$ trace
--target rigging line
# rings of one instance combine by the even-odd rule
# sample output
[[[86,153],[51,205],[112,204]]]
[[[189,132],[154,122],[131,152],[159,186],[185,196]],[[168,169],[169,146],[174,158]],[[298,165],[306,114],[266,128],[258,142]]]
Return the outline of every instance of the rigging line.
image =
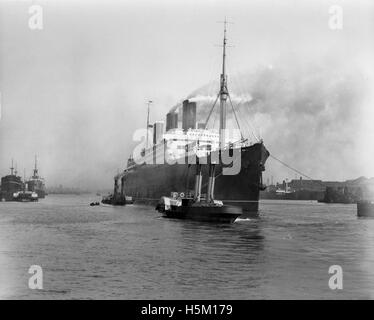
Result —
[[[281,160],[277,158],[271,154],[270,153],[270,157],[281,163],[283,165],[292,170],[309,179],[309,180],[313,180],[315,181],[324,187],[326,186],[322,183],[318,182],[318,180],[316,180],[309,176],[294,168],[287,164]]]
[[[261,141],[261,139],[257,136],[256,131],[257,131],[256,128],[255,128],[250,120],[246,118],[245,113],[244,115],[244,119],[248,125],[251,129],[252,134],[255,138],[257,141]],[[244,111],[243,112],[244,114]]]
[[[255,132],[257,132],[256,131],[251,122],[251,121],[248,120],[247,117],[245,110],[246,110],[245,105],[246,107],[246,103],[245,102],[243,103],[244,107],[242,111],[238,107],[238,111],[239,113],[240,111],[243,116],[243,120],[246,124],[248,128],[250,133],[252,134],[255,139],[255,140],[260,141],[260,140],[257,136]]]
[[[241,119],[242,125],[242,129],[244,132],[244,133],[247,137],[251,137],[252,133],[250,129],[246,123]],[[237,115],[240,119],[241,118],[240,105],[237,105]]]
[[[217,116],[215,115],[217,114],[213,114],[213,121],[212,128],[214,131],[214,128]]]
[[[204,130],[206,130],[208,122],[214,109],[220,95],[218,92],[217,97],[211,108],[208,116],[205,122],[204,126]],[[203,133],[204,132],[199,133],[197,141],[198,143],[200,138],[203,134]]]
[[[206,121],[204,125],[204,128],[206,128],[210,117],[218,100],[219,96],[219,94],[218,94],[216,99],[210,111]]]
[[[247,121],[245,113],[240,112],[240,108],[238,105],[238,113],[242,113],[244,121],[244,123],[243,123],[247,130],[250,136],[251,135],[256,139],[254,140],[260,141],[260,139],[256,136],[255,131],[256,131],[251,123]],[[243,94],[245,94],[245,90],[244,90],[242,85],[238,77],[234,77],[233,76],[232,81],[237,88],[238,88],[240,95]],[[246,102],[244,101],[243,103],[245,107]]]
[[[326,184],[325,186],[322,182],[318,182],[320,181],[314,179],[307,175],[294,168],[293,168],[282,161],[271,154],[270,153],[270,157],[274,159],[282,164],[288,168],[311,180],[322,186],[322,187],[326,188]],[[330,213],[330,210],[328,206],[326,208],[329,213]]]
[[[240,108],[238,108],[238,112],[242,114],[242,118],[244,122],[246,125],[248,131],[255,139],[256,140],[259,142],[260,142],[260,140],[255,133],[255,129],[254,128],[248,120],[247,122],[246,116],[244,112],[242,113],[240,110]]]
[[[231,97],[231,96],[232,95],[228,94],[229,99],[234,116],[238,127],[241,132],[241,136],[243,137],[242,129],[243,131],[244,129],[245,128],[241,128],[237,117],[237,113],[235,111]],[[236,86],[237,88],[236,81],[235,77],[234,76],[231,80],[235,88]],[[240,91],[239,94],[240,96]],[[239,110],[239,107],[238,108]]]
[[[229,100],[232,108],[233,114],[234,112],[235,119],[237,123],[238,127],[240,131],[241,137],[243,140],[243,136],[242,131],[239,124],[236,113],[234,109],[230,94],[228,94]]]
[[[207,118],[204,125],[204,130],[206,130],[208,122],[214,109],[220,95],[218,92],[216,100],[214,102]],[[196,143],[197,141],[197,146],[198,148],[199,144],[200,139],[203,134],[203,132],[202,132],[200,133],[199,133],[198,137]]]

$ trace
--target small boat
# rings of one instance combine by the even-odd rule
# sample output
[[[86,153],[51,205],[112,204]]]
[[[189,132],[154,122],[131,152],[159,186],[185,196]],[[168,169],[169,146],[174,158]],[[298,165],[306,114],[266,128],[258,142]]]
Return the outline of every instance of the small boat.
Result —
[[[358,217],[374,217],[374,201],[362,200],[357,202],[357,213]]]
[[[120,205],[122,206],[126,204],[126,198],[121,196],[116,196],[116,197],[112,194],[110,194],[106,196],[103,196],[101,203],[105,204],[116,205]]]
[[[98,202],[93,202],[89,204],[91,205],[89,206],[98,206],[101,204]]]
[[[127,204],[133,204],[134,202],[132,197],[130,196],[125,196],[126,205]]]

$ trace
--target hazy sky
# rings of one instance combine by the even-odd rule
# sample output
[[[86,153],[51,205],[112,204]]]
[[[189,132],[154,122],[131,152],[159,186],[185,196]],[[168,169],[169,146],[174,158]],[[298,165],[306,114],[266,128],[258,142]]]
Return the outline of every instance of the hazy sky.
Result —
[[[132,136],[135,129],[146,126],[146,100],[154,100],[150,119],[163,121],[166,111],[188,96],[213,94],[218,89],[212,81],[218,79],[221,66],[221,48],[214,46],[222,42],[222,25],[216,23],[226,17],[235,24],[229,25],[228,38],[233,47],[228,49],[229,84],[233,94],[249,98],[250,102],[241,104],[242,115],[252,122],[271,153],[312,177],[323,179],[343,179],[374,175],[373,77],[374,73],[374,5],[369,1],[173,1],[52,1],[0,1],[0,83],[2,116],[0,122],[0,176],[7,174],[11,158],[16,160],[20,171],[32,172],[34,154],[38,154],[41,174],[46,178],[47,186],[59,185],[98,188],[112,187],[113,174],[124,167],[133,147]],[[29,29],[29,6],[39,3],[43,9],[43,30]],[[294,178],[294,174],[269,158],[265,178],[274,175],[274,179]],[[329,29],[329,7],[336,4],[343,8],[343,30]]]

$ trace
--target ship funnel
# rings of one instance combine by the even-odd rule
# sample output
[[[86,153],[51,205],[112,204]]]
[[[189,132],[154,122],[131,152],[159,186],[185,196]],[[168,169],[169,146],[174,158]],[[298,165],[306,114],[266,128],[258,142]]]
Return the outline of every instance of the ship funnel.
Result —
[[[166,131],[168,131],[172,129],[178,128],[178,114],[175,112],[168,112],[166,118]]]
[[[158,121],[154,123],[153,130],[153,144],[156,144],[162,139],[163,135],[164,126],[164,122],[160,121]]]
[[[189,102],[189,100],[185,100],[184,102],[183,100],[183,114],[182,127],[185,132],[189,129],[195,129],[196,127],[196,102]]]

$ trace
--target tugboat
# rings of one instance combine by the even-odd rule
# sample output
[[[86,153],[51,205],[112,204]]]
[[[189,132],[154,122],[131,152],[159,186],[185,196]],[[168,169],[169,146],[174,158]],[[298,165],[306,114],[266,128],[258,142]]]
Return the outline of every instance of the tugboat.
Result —
[[[211,203],[197,202],[190,198],[181,198],[175,199],[167,197],[162,197],[159,203],[155,208],[166,217],[171,218],[194,220],[204,222],[232,223],[243,213],[241,207],[223,205],[222,201],[215,200]]]
[[[38,201],[38,195],[37,193],[32,191],[28,191],[24,190],[25,191],[20,191],[13,194],[13,201],[24,202],[34,202]]]
[[[102,201],[101,201],[103,204],[118,205],[122,206],[126,204],[126,201],[124,197],[116,197],[112,194],[110,194],[106,196],[103,196]]]
[[[206,222],[233,223],[239,216],[243,214],[243,209],[239,206],[232,206],[224,205],[222,201],[216,200],[214,198],[215,172],[215,164],[209,155],[209,179],[207,193],[204,200],[201,194],[202,178],[202,164],[196,163],[195,188],[194,197],[185,197],[184,193],[180,194],[179,197],[174,196],[174,198],[162,197],[156,207],[157,210],[165,216],[170,218],[187,219]]]
[[[131,196],[123,196],[119,195],[115,196],[112,194],[108,194],[107,196],[103,196],[101,201],[103,204],[118,205],[122,206],[128,204],[133,204],[133,200]]]

